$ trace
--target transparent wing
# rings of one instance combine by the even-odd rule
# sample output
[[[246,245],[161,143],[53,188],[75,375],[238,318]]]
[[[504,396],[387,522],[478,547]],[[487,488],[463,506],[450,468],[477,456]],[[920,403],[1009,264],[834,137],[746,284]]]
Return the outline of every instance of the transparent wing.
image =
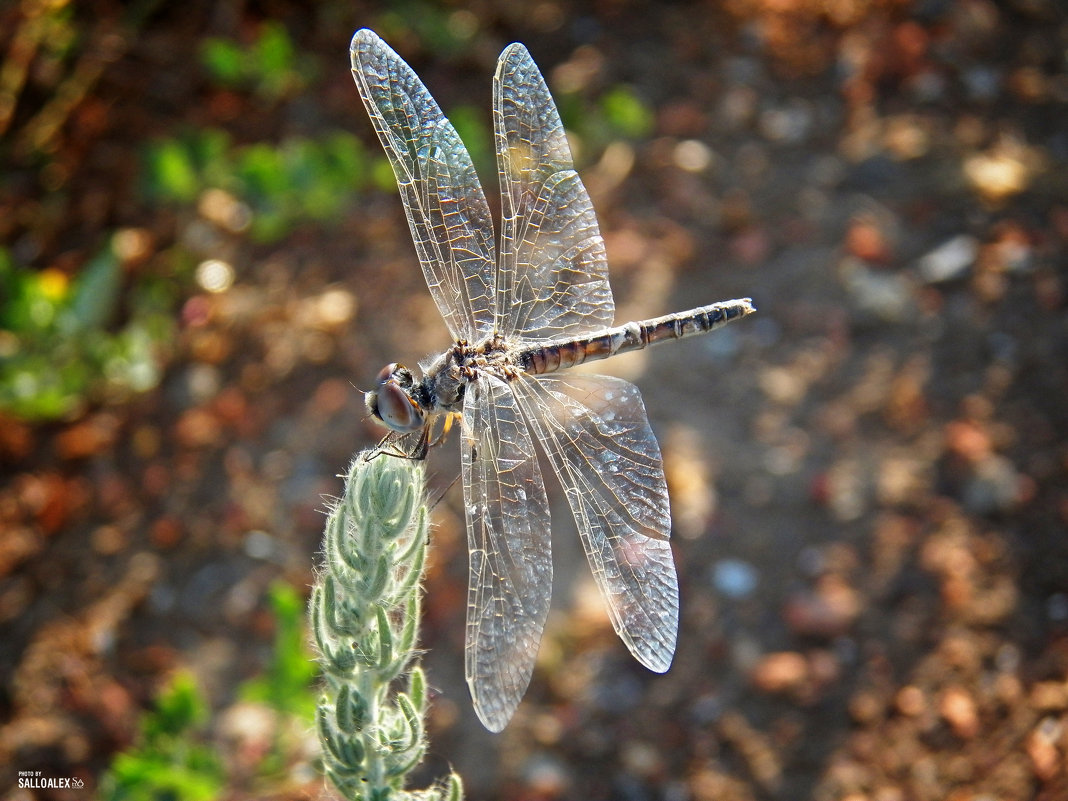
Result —
[[[638,388],[620,379],[587,374],[563,378],[550,375],[511,382],[521,408],[545,449],[565,491],[593,573],[607,603],[613,626],[635,657],[649,669],[662,673],[670,666],[676,643],[679,604],[677,579],[669,542],[670,512],[659,446],[650,428]]]
[[[503,729],[517,707],[529,683],[550,602],[552,581],[549,510],[545,489],[529,433],[509,384],[485,373],[467,387],[462,418],[462,467],[469,547],[469,586],[465,670],[476,713],[485,726],[493,732]]]
[[[470,157],[457,133],[413,70],[373,32],[364,28],[354,35],[350,48],[353,75],[373,124],[395,173],[410,229],[428,287],[453,337],[472,340],[491,334],[494,323],[494,276],[496,259],[490,210]]]
[[[546,339],[590,333],[613,324],[614,308],[603,241],[590,198],[574,168],[559,114],[542,76],[525,47],[513,43],[501,54],[493,84],[495,140],[502,195],[502,224],[497,289],[497,327],[501,333],[531,339]]]

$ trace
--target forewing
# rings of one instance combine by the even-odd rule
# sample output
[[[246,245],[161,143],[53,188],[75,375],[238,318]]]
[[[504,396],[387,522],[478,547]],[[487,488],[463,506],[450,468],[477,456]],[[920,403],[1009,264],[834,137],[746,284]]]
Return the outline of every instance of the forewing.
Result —
[[[558,111],[542,76],[523,44],[512,44],[501,54],[494,80],[494,112],[495,140],[502,195],[502,222],[499,271],[496,278],[498,331],[532,340],[587,334],[611,325],[615,316],[605,250],[592,203],[575,169]]]
[[[469,551],[469,587],[466,641],[466,676],[477,715],[490,731],[500,731],[507,724],[528,686],[550,602],[552,581],[549,510],[545,489],[529,433],[509,384],[485,373],[466,388],[462,426],[462,466]]]
[[[596,580],[607,603],[613,626],[635,657],[649,669],[662,673],[670,666],[676,643],[679,605],[677,579],[669,542],[670,512],[659,447],[650,427],[638,388],[620,379],[589,374],[564,377],[547,376],[517,380],[512,384],[524,414],[540,440],[563,486]]]
[[[410,229],[428,287],[453,337],[472,340],[491,333],[494,323],[494,292],[495,250],[490,210],[470,157],[454,128],[412,69],[372,31],[362,28],[352,39],[350,51],[354,79],[396,176]]]

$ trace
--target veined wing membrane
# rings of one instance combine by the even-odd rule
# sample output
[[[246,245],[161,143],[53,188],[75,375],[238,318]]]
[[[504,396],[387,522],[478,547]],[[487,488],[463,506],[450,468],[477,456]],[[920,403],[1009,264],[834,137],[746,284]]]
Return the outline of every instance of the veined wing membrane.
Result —
[[[373,32],[364,28],[354,35],[350,49],[353,75],[365,105],[395,173],[412,236],[428,287],[453,337],[472,340],[491,334],[494,323],[494,278],[496,258],[491,213],[470,157],[454,128],[413,70]]]
[[[615,630],[640,662],[654,671],[663,672],[670,666],[676,643],[678,620],[678,583],[669,544],[670,512],[659,447],[651,430],[638,389],[622,379],[590,375],[565,377],[545,376],[517,380],[511,383],[524,415],[544,447],[567,495],[593,574],[605,598]]]
[[[495,140],[502,197],[502,223],[499,267],[496,280],[498,331],[528,339],[547,339],[590,333],[613,324],[614,304],[608,280],[607,258],[592,203],[573,165],[572,157],[557,110],[543,78],[524,46],[513,43],[500,57],[493,85]]]
[[[462,469],[469,547],[469,587],[465,659],[465,671],[476,712],[486,727],[495,732],[503,729],[517,707],[529,683],[550,602],[552,581],[549,508],[545,490],[528,429],[522,418],[510,385],[486,372],[466,389],[462,419]]]

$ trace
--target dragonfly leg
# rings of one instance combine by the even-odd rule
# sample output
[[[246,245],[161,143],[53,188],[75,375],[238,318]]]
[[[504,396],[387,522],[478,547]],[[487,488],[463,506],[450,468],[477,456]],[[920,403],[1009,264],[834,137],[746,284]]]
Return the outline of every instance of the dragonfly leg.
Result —
[[[394,432],[388,433],[377,445],[371,458],[384,455],[421,461],[425,459],[430,449],[444,442],[455,422],[461,418],[460,412],[452,412],[441,415],[442,423],[440,432],[433,434],[434,419],[430,421],[416,434],[398,434]],[[418,439],[412,440],[413,436],[417,435]]]
[[[385,435],[374,447],[371,454],[367,458],[368,462],[383,454],[390,454],[386,447],[387,443],[392,439],[392,432]]]
[[[430,446],[430,441],[429,441],[431,425],[427,424],[421,431],[416,446],[408,458],[418,461],[425,460]]]
[[[409,435],[398,436],[394,431],[386,434],[373,449],[373,453],[368,457],[368,461],[383,455],[400,458],[420,460],[424,459],[427,451],[427,429],[425,428],[419,433],[419,439],[410,454],[400,442]]]
[[[433,447],[442,444],[446,439],[453,425],[461,418],[461,414],[457,412],[450,412],[444,415],[444,420],[442,424],[442,429],[438,435],[428,442],[428,447]]]

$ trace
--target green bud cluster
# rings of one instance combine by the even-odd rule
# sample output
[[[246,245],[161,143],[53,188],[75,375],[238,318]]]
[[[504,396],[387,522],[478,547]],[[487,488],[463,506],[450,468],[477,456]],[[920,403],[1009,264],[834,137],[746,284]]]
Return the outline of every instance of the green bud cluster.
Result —
[[[424,502],[424,478],[421,464],[380,452],[369,457],[366,451],[358,455],[347,473],[342,497],[328,515],[324,535],[324,569],[312,593],[309,610],[310,623],[326,684],[318,706],[317,723],[326,773],[345,798],[372,801],[416,799],[460,801],[463,789],[459,778],[454,772],[441,784],[422,791],[404,790],[406,776],[422,760],[426,747],[424,717],[427,703],[425,677],[414,661],[420,611],[421,583],[427,545],[428,511]],[[406,675],[406,689],[394,688],[394,682],[402,684]]]

